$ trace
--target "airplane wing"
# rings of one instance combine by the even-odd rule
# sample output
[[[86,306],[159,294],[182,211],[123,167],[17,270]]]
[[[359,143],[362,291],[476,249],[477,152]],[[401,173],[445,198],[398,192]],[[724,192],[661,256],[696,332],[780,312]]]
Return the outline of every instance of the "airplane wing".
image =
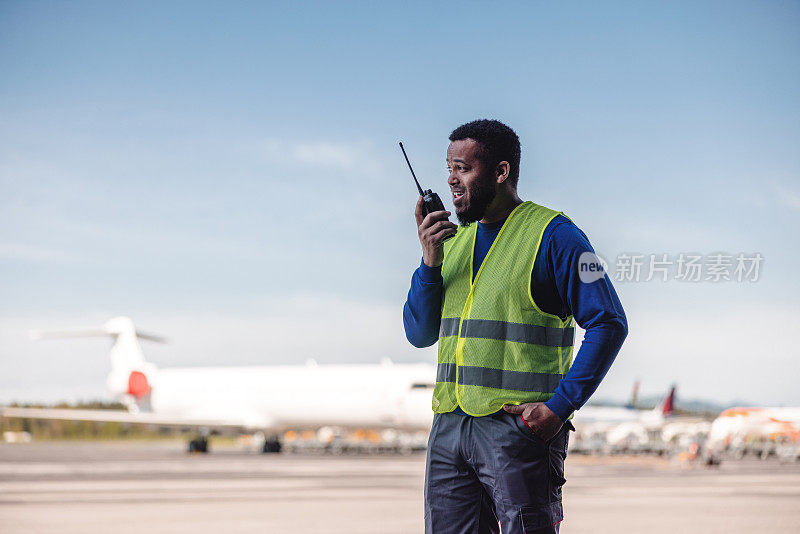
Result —
[[[0,407],[0,417],[57,420],[131,423],[180,428],[204,428],[226,430],[239,430],[266,429],[272,426],[269,422],[261,418],[245,417],[237,418],[206,417],[201,415],[185,417],[174,416],[145,412],[136,413],[117,410],[91,410],[75,409]]]

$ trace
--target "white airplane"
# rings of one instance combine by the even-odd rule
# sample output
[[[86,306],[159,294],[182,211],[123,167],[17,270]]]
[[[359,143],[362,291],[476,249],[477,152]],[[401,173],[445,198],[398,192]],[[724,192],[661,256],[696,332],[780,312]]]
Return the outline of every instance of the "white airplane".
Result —
[[[626,407],[606,407],[586,406],[575,412],[574,423],[576,430],[575,443],[574,447],[591,452],[608,451],[627,451],[632,452],[661,450],[665,441],[662,436],[662,432],[673,419],[676,387],[672,386],[660,403],[651,410],[637,409],[638,382],[634,384],[632,399]]]
[[[253,431],[272,436],[264,442],[263,452],[279,452],[278,433],[288,429],[330,427],[357,428],[391,428],[411,430],[429,430],[432,421],[431,398],[437,368],[431,364],[396,364],[387,359],[378,364],[319,365],[310,360],[306,365],[282,366],[159,368],[144,358],[138,339],[164,342],[162,338],[137,331],[128,317],[116,317],[106,322],[102,329],[78,331],[31,331],[32,339],[109,336],[114,340],[110,353],[111,367],[106,384],[109,394],[127,407],[127,411],[47,409],[0,407],[0,416],[15,417],[133,423],[197,429],[201,434],[189,444],[190,450],[205,452],[207,448],[207,434],[211,431]]]
[[[708,437],[706,451],[709,463],[718,463],[725,454],[730,454],[737,458],[749,452],[755,452],[766,458],[773,452],[783,459],[797,459],[800,455],[800,407],[735,407],[723,411],[712,423]]]
[[[675,386],[671,387],[669,391],[658,405],[650,411],[637,408],[637,402],[638,382],[634,384],[632,399],[626,407],[616,407],[586,406],[575,412],[575,421],[581,424],[604,423],[611,423],[640,422],[649,425],[658,425],[673,414],[676,390]]]

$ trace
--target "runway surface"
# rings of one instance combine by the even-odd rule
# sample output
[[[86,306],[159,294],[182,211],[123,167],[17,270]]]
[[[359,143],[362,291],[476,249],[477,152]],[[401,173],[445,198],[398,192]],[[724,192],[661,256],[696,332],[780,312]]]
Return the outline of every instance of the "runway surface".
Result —
[[[180,533],[422,533],[422,496],[424,453],[411,456],[359,456],[267,455],[218,447],[209,455],[186,455],[183,443],[54,443],[0,444],[0,532],[77,534]],[[703,533],[800,532],[800,464],[782,465],[775,461],[746,460],[724,464],[719,468],[684,467],[656,458],[591,458],[574,455],[567,459],[563,534],[699,532]]]

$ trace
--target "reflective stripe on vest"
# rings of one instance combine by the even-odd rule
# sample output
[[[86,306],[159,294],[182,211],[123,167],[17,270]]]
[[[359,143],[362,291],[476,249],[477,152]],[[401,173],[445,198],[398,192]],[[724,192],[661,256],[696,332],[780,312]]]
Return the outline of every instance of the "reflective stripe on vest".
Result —
[[[460,227],[455,237],[445,243],[445,254],[442,270],[444,285],[439,343],[437,379],[433,394],[433,410],[439,413],[449,412],[458,407],[470,415],[479,416],[497,412],[505,404],[545,401],[550,398],[571,365],[574,330],[572,317],[562,318],[541,311],[531,297],[531,280],[533,267],[545,227],[560,213],[526,201],[516,207],[506,220],[474,277],[472,268],[477,226]]]
[[[538,373],[504,370],[472,366],[459,366],[458,371],[458,384],[487,387],[498,389],[511,389],[520,391],[541,392],[553,393],[563,375],[559,374]],[[438,364],[436,382],[456,382],[457,368],[456,364]]]
[[[504,321],[473,319],[466,319],[461,326],[461,337],[467,337],[510,341],[557,347],[572,347],[574,338],[574,327],[563,328],[524,324]],[[460,318],[442,318],[439,337],[457,336],[459,332]]]

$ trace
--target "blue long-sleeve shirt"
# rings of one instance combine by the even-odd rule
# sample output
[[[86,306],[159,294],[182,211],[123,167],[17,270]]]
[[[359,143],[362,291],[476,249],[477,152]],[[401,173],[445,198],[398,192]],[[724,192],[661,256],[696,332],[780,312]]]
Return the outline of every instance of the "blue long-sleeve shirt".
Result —
[[[563,317],[573,315],[578,325],[586,331],[582,344],[568,373],[561,379],[553,396],[545,404],[564,421],[587,401],[597,388],[613,362],[627,334],[627,320],[621,304],[608,276],[589,283],[582,282],[579,275],[579,257],[585,252],[595,253],[584,233],[569,218],[559,215],[552,220],[545,229],[532,274],[532,296],[540,310]],[[403,312],[403,318],[406,335],[411,344],[420,348],[433,345],[438,339],[441,316],[443,285],[441,267],[431,268],[422,262],[413,274],[410,288]],[[474,254],[473,275],[477,272],[505,220],[496,223],[484,224],[478,223]],[[458,407],[457,412],[464,414]]]

